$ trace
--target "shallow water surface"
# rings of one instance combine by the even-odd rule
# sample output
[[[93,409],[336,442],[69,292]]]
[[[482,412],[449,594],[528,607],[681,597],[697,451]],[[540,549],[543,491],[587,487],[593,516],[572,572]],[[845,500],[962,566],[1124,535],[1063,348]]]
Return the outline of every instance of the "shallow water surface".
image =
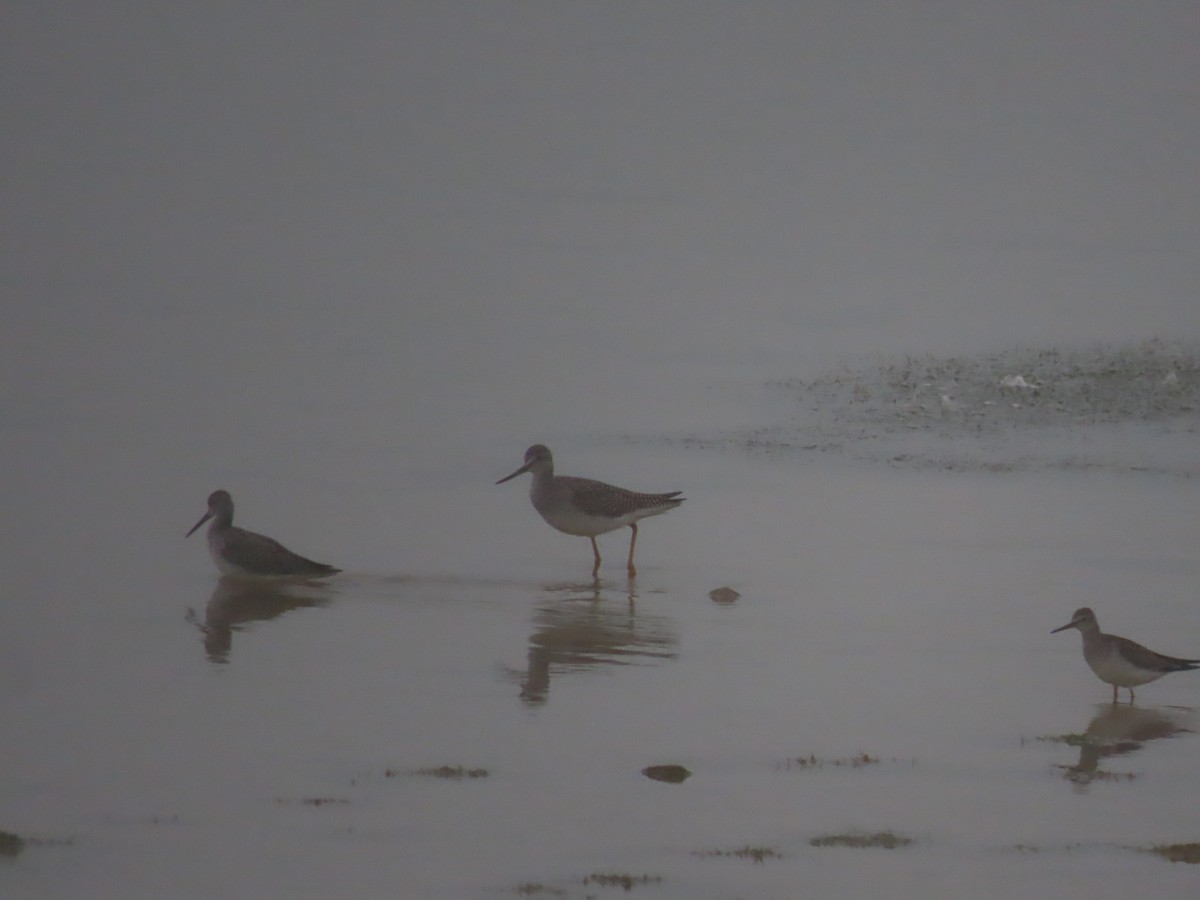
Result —
[[[1169,893],[1194,881],[1190,867],[1141,852],[1152,845],[1193,841],[1200,827],[1193,800],[1196,685],[1185,672],[1141,689],[1135,708],[1103,704],[1108,689],[1086,670],[1075,635],[1048,634],[1077,604],[1091,603],[1109,627],[1167,652],[1195,653],[1194,569],[1186,524],[1194,485],[1145,475],[932,473],[716,451],[679,454],[670,448],[611,444],[614,471],[638,458],[693,494],[682,509],[644,525],[638,580],[629,583],[621,565],[624,534],[600,538],[607,565],[592,583],[588,542],[548,530],[517,491],[479,506],[474,523],[446,546],[446,567],[465,542],[487,556],[494,578],[349,572],[318,586],[243,585],[211,575],[201,547],[180,542],[168,555],[177,574],[96,587],[75,614],[6,638],[4,710],[11,727],[6,825],[32,842],[0,875],[16,896],[67,895],[120,875],[127,897],[288,894],[315,898],[351,885],[366,896],[594,895],[607,875],[640,878],[630,889],[645,896],[792,896],[795,890],[918,897],[946,887],[989,895],[1118,896],[1151,879]],[[912,842],[892,848],[820,846],[823,837],[885,833]],[[693,774],[677,785],[645,777],[648,765],[683,765]],[[728,584],[742,596],[716,604],[708,592]],[[451,485],[427,484],[431,504]]]

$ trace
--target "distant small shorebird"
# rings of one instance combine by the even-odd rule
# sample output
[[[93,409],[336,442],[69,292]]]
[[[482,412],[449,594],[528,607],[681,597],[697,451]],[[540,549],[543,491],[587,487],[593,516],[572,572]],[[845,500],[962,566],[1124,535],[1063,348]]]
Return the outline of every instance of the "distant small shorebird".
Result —
[[[1082,636],[1084,659],[1097,677],[1113,687],[1113,703],[1118,702],[1118,687],[1126,687],[1129,691],[1131,704],[1134,699],[1134,687],[1155,681],[1172,672],[1200,669],[1200,660],[1174,658],[1157,653],[1127,638],[1102,633],[1094,612],[1086,607],[1075,611],[1070,622],[1051,631],[1052,634],[1072,628],[1078,629]]]
[[[232,525],[234,506],[231,495],[227,491],[217,490],[207,498],[208,511],[184,536],[189,537],[208,520],[213,520],[206,534],[209,552],[220,571],[229,576],[278,577],[301,577],[314,578],[332,575],[342,570],[332,566],[310,560],[289,550],[271,538]]]
[[[629,576],[636,576],[634,553],[638,532],[637,522],[641,519],[670,511],[684,502],[679,491],[659,494],[639,493],[591,479],[568,476],[555,476],[552,453],[545,445],[536,444],[526,451],[523,466],[495,483],[502,484],[526,472],[532,473],[530,496],[533,506],[548,524],[566,534],[590,537],[594,554],[593,578],[597,575],[602,562],[595,537],[627,525],[632,530],[627,567]]]

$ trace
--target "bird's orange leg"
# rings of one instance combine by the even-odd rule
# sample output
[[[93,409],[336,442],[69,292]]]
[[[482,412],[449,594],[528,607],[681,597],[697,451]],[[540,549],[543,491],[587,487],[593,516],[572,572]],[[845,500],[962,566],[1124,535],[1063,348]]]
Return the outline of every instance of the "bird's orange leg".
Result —
[[[590,538],[594,554],[594,565],[592,573],[594,579],[598,574],[601,563],[601,558],[596,541],[594,536],[591,536]]]
[[[628,561],[627,565],[629,577],[634,577],[638,574],[634,562],[634,550],[638,534],[638,528],[636,522],[630,525],[632,533]]]

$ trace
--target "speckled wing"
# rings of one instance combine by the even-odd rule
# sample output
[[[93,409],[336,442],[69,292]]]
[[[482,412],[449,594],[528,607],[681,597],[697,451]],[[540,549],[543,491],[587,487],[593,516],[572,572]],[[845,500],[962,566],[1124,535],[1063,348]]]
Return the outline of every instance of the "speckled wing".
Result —
[[[660,494],[639,493],[590,479],[562,476],[559,481],[569,490],[572,503],[580,512],[590,516],[614,519],[640,513],[639,517],[658,514],[676,508],[686,499],[679,496],[680,491]]]
[[[314,561],[294,553],[270,537],[238,528],[231,528],[223,541],[223,555],[228,562],[248,572],[263,575],[279,576],[288,575],[328,575],[341,571],[332,566]]]
[[[1185,671],[1200,668],[1200,660],[1191,660],[1166,656],[1155,652],[1129,639],[1114,636],[1121,655],[1125,660],[1143,670],[1165,673],[1177,671]]]

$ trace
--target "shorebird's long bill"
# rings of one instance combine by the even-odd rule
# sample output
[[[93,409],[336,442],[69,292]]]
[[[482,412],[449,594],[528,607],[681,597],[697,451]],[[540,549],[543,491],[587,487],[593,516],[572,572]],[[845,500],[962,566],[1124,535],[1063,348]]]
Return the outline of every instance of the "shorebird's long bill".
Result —
[[[1051,631],[1051,634],[1060,632],[1068,629],[1074,627],[1077,623],[1076,619],[1072,621]]]
[[[210,510],[188,531],[184,538],[189,537],[214,515]]]
[[[532,463],[528,463],[505,477],[497,481],[496,484],[501,484],[529,471]]]

